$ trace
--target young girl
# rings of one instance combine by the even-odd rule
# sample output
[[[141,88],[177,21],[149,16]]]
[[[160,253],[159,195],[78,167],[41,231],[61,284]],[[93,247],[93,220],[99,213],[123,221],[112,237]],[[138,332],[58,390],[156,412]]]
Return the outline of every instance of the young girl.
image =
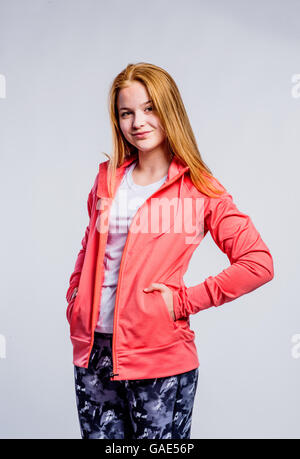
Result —
[[[248,215],[238,210],[231,196],[203,162],[178,89],[172,77],[162,68],[147,63],[129,64],[115,79],[110,90],[110,113],[113,136],[113,156],[99,165],[99,170],[88,198],[89,221],[69,284],[67,295],[67,315],[73,347],[76,399],[82,438],[96,439],[190,439],[193,406],[198,380],[198,356],[189,316],[209,307],[222,305],[258,288],[273,278],[273,261],[270,252]],[[217,245],[228,257],[231,265],[215,276],[210,276],[198,285],[186,287],[183,280],[190,258],[208,231]]]

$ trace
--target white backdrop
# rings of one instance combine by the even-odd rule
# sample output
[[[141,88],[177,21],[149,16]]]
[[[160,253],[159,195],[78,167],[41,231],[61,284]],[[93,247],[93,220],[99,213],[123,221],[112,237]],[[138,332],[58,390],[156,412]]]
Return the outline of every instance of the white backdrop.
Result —
[[[299,204],[300,84],[300,52],[300,1],[255,0],[251,2],[236,0],[137,1],[65,0],[0,0],[0,117],[2,240],[0,328],[0,438],[80,438],[75,398],[71,344],[66,316],[65,294],[88,219],[86,201],[101,162],[106,159],[102,152],[111,153],[111,135],[108,112],[108,89],[114,77],[129,63],[144,61],[163,67],[173,76],[180,90],[204,160],[232,195],[240,210],[249,214],[274,257],[275,277],[270,283],[232,302],[191,316],[191,327],[195,331],[200,363],[198,388],[194,408],[191,438],[300,438],[299,382],[300,372],[299,254]],[[209,233],[194,254],[184,279],[187,286],[196,285],[229,265],[228,258],[216,247]]]

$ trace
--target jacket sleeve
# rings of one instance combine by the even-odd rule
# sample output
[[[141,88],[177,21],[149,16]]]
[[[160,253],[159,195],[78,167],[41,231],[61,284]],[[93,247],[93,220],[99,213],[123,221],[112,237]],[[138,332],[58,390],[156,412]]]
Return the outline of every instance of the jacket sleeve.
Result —
[[[97,173],[96,179],[92,188],[88,196],[87,205],[89,220],[88,226],[86,227],[84,236],[81,242],[81,248],[77,256],[73,272],[70,277],[69,282],[69,286],[66,295],[66,299],[69,304],[72,298],[73,300],[73,293],[77,293],[80,277],[85,255],[87,243],[89,235],[90,229],[90,223],[93,203],[96,184],[97,184],[98,175]]]
[[[184,286],[173,292],[173,304],[175,320],[182,318],[213,306],[219,306],[254,290],[273,279],[274,275],[273,260],[269,250],[254,225],[250,217],[238,210],[230,194],[226,192],[219,198],[210,198],[208,209],[205,216],[205,223],[206,231],[210,231],[212,238],[217,245],[227,256],[231,265],[215,276],[210,276],[198,285],[190,287]]]

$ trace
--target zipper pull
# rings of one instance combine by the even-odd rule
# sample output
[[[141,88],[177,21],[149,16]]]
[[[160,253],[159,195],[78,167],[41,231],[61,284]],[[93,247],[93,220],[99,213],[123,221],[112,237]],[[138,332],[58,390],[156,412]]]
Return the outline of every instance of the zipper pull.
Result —
[[[110,374],[110,377],[113,377],[118,375],[120,374],[114,374],[112,371]]]

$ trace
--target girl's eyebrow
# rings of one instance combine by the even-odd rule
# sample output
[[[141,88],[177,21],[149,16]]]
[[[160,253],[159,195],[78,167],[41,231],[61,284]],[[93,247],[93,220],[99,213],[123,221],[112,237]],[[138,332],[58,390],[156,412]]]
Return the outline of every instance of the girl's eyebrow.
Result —
[[[145,105],[150,102],[152,102],[152,100],[149,100],[141,104],[141,106]],[[128,107],[122,107],[118,110],[122,110],[129,109]]]

